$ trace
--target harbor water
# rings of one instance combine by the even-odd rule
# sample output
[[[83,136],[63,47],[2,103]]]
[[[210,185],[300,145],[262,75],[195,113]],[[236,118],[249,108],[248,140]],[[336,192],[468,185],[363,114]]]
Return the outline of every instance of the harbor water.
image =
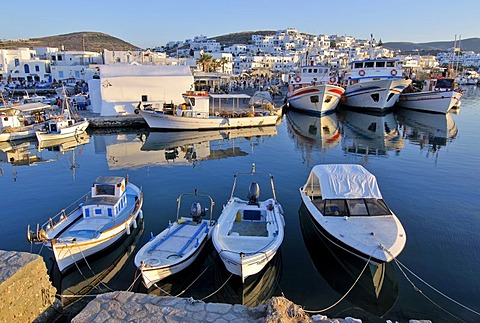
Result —
[[[362,113],[343,109],[321,118],[288,112],[276,127],[204,132],[151,132],[147,129],[117,129],[91,130],[77,141],[63,142],[51,147],[39,148],[34,139],[12,144],[0,143],[0,190],[2,198],[0,236],[0,248],[6,250],[31,251],[44,256],[55,284],[61,294],[94,293],[113,290],[125,290],[133,284],[134,291],[164,295],[179,295],[207,301],[258,305],[271,296],[283,295],[313,313],[329,307],[347,294],[338,304],[320,313],[332,317],[357,317],[367,322],[404,321],[411,319],[429,319],[435,322],[479,321],[480,303],[480,213],[480,151],[476,144],[480,137],[480,87],[465,87],[460,110],[447,116],[402,110],[381,115]],[[285,238],[280,252],[261,273],[247,280],[243,286],[238,277],[230,277],[210,243],[192,266],[160,283],[149,291],[142,287],[132,260],[136,250],[176,218],[176,199],[181,193],[198,191],[212,196],[215,202],[214,217],[218,217],[230,195],[235,172],[249,172],[253,162],[258,172],[269,172],[274,176],[277,198],[283,207],[285,219]],[[365,267],[364,260],[344,254],[317,235],[301,202],[299,188],[305,183],[312,166],[326,163],[359,163],[376,176],[385,201],[398,217],[407,232],[407,245],[397,260],[386,265]],[[141,187],[144,193],[144,221],[129,237],[96,259],[63,275],[56,273],[49,249],[27,243],[26,235],[27,225],[41,224],[88,191],[98,175],[127,175],[131,182]],[[260,199],[267,198],[268,187],[261,187]],[[248,186],[246,182],[241,198],[247,198]]]

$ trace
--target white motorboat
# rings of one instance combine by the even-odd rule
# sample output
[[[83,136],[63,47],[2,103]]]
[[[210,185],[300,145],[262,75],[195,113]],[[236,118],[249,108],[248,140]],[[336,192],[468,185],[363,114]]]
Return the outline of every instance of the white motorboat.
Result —
[[[137,228],[137,217],[143,218],[143,214],[141,209],[143,202],[143,194],[140,188],[129,182],[127,177],[100,176],[94,181],[91,191],[69,206],[58,213],[41,226],[37,225],[36,229],[33,233],[28,225],[27,232],[27,239],[31,242],[42,243],[52,249],[58,268],[62,272],[66,271],[70,266],[108,247],[131,232],[131,227]]]
[[[172,108],[167,106],[156,108],[152,106],[147,106],[141,107],[138,111],[146,121],[150,128],[157,129],[180,130],[200,130],[266,126],[271,125],[276,125],[277,121],[281,116],[281,109],[276,109],[273,104],[264,104],[260,110],[252,105],[243,110],[240,105],[240,101],[248,101],[251,97],[245,94],[209,94],[205,92],[195,91],[182,94],[185,102],[177,107]],[[215,100],[218,100],[218,106],[215,106]]]
[[[234,183],[230,199],[224,207],[213,232],[212,239],[213,244],[228,271],[233,274],[241,277],[243,283],[247,277],[262,271],[265,266],[275,255],[283,242],[284,234],[284,225],[283,210],[276,198],[273,176],[268,174],[273,196],[263,201],[259,201],[260,188],[258,182],[252,182],[249,188],[248,199],[244,200],[234,196],[239,175],[245,175],[249,176],[256,175],[255,167],[253,163],[251,173],[237,173],[234,177]]]
[[[38,102],[33,103],[28,103],[17,105],[13,105],[9,107],[0,109],[0,142],[5,141],[22,139],[31,137],[35,137],[36,132],[44,129],[46,125],[46,120],[50,119],[49,109],[51,109],[51,105]]]
[[[454,79],[440,78],[438,79],[433,79],[422,82],[422,89],[417,92],[410,92],[402,93],[397,104],[400,107],[424,112],[441,113],[445,114],[455,107],[459,107],[461,103],[460,99],[462,95],[461,91],[457,87]]]
[[[390,262],[400,254],[406,243],[406,234],[404,229],[397,217],[388,207],[384,201],[378,186],[375,176],[359,165],[347,164],[327,164],[313,166],[305,185],[300,188],[300,195],[317,230],[330,241],[345,250],[374,264]]]
[[[135,265],[140,269],[145,286],[149,288],[157,282],[188,267],[198,256],[210,238],[215,222],[212,218],[214,203],[213,199],[209,195],[199,194],[195,189],[195,193],[184,193],[179,196],[177,200],[177,217],[175,222],[169,224],[167,228],[154,237],[141,248],[135,257]],[[191,206],[190,217],[181,216],[182,208],[182,199],[186,196],[208,199],[210,203],[210,215],[209,219],[203,219],[207,210],[201,207],[200,202],[194,202]]]
[[[404,89],[410,85],[411,80],[403,78],[403,71],[399,61],[394,59],[376,58],[350,62],[350,68],[346,71],[342,73],[342,82],[346,89],[341,102],[347,106],[380,111],[389,109],[398,101],[400,94]]]
[[[286,97],[287,102],[289,107],[298,111],[319,115],[327,114],[334,111],[340,101],[340,99],[345,90],[341,85],[337,83],[338,79],[337,75],[328,66],[312,65],[308,66],[304,66],[300,68],[300,73],[291,79]]]

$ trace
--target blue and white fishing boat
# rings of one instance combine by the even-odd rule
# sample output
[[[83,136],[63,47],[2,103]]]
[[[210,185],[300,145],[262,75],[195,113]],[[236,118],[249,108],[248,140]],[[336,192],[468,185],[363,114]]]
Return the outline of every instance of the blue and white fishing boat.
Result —
[[[212,218],[213,214],[214,201],[209,195],[199,194],[196,189],[194,193],[184,193],[179,196],[177,200],[177,217],[175,222],[169,224],[167,228],[154,237],[141,248],[135,257],[135,265],[141,270],[143,281],[146,287],[149,288],[159,281],[188,267],[198,256],[211,236],[215,222]],[[192,203],[189,217],[181,216],[182,208],[182,199],[186,196],[192,196],[197,199],[201,197],[210,201],[210,209],[202,208],[199,202]],[[210,214],[209,219],[202,219],[208,210]]]
[[[143,204],[143,194],[140,188],[129,182],[127,177],[100,176],[94,182],[90,192],[86,194],[74,203],[51,218],[41,226],[37,225],[36,231],[32,232],[29,225],[27,232],[27,239],[31,242],[41,243],[52,249],[58,267],[61,272],[65,271],[76,262],[84,260],[88,257],[108,247],[131,232],[131,227],[137,228],[137,218],[142,218],[143,214],[141,208]]]

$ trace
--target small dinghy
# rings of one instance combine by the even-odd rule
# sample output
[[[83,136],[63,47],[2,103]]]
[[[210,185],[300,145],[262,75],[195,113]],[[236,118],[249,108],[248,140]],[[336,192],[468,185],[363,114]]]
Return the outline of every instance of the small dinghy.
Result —
[[[269,177],[273,196],[263,201],[259,201],[260,188],[257,182],[252,182],[249,187],[248,200],[243,200],[234,196],[238,177],[241,173],[237,173],[234,178],[234,183],[230,199],[224,207],[212,236],[213,243],[228,271],[241,277],[243,283],[247,277],[262,271],[265,266],[275,255],[283,242],[284,234],[284,226],[283,209],[276,199],[273,176],[265,172]],[[249,176],[256,175],[254,163],[251,173],[242,173]]]
[[[188,267],[198,256],[204,247],[211,235],[215,222],[212,218],[214,203],[213,199],[209,195],[199,194],[196,189],[194,193],[184,193],[179,196],[177,200],[177,218],[175,222],[169,224],[167,228],[154,237],[141,248],[135,257],[135,265],[141,270],[143,281],[146,287],[149,288],[157,282]],[[208,210],[207,208],[202,208],[200,202],[194,202],[191,206],[190,217],[186,217],[180,216],[182,199],[186,196],[202,197],[210,201],[210,219],[202,219]]]
[[[107,248],[131,232],[131,227],[137,228],[137,217],[143,218],[143,214],[141,209],[143,202],[143,194],[140,188],[129,182],[128,178],[115,176],[100,176],[94,182],[90,192],[51,218],[41,226],[37,225],[36,231],[32,232],[29,225],[27,231],[27,239],[31,242],[41,243],[52,249],[59,271],[64,272],[72,265]]]

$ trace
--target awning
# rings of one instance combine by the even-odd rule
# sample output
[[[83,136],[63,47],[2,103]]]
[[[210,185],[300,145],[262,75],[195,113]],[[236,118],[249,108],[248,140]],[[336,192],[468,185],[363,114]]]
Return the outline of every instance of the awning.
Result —
[[[373,198],[382,199],[382,196],[376,180],[375,176],[360,165],[350,164],[328,164],[324,165],[318,165],[313,167],[312,172],[319,180],[323,200],[324,199],[344,199],[367,198]]]

